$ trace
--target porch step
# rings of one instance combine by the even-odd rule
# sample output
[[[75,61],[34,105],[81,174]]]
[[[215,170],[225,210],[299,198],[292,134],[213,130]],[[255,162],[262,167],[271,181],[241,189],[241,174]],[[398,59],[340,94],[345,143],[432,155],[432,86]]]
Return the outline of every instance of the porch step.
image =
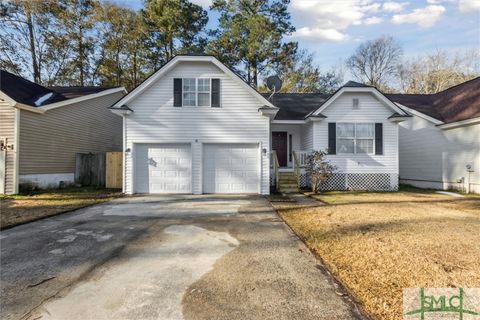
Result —
[[[279,180],[278,191],[284,193],[292,193],[299,192],[297,178],[294,172],[279,172]]]

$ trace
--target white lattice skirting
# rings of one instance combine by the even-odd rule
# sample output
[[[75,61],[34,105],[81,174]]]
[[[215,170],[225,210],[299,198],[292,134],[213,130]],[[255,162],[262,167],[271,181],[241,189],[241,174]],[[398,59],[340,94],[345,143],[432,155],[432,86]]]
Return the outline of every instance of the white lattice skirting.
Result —
[[[354,190],[377,191],[398,191],[398,174],[378,173],[334,173],[328,180],[320,186],[320,189],[326,191],[333,191]],[[310,183],[309,179],[305,173],[300,173],[300,186],[303,188],[310,188]]]

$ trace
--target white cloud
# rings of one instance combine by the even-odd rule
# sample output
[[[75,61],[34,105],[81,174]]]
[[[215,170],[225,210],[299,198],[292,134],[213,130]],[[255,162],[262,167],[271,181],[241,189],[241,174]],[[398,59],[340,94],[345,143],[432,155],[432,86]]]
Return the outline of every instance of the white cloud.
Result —
[[[381,3],[370,0],[343,0],[339,1],[325,0],[292,0],[289,7],[297,27],[297,31],[293,35],[294,37],[315,38],[320,40],[335,41],[343,41],[349,38],[345,31],[350,25],[356,25],[378,23],[377,18],[366,21],[372,13],[378,12],[381,7]]]
[[[213,0],[191,0],[189,1],[200,6],[204,8],[205,9],[209,9],[213,2]]]
[[[437,5],[430,5],[424,8],[414,9],[411,13],[405,14],[397,14],[392,17],[392,22],[395,24],[406,24],[404,23],[416,24],[423,28],[427,28],[433,26],[440,18],[446,10],[445,7]]]
[[[403,2],[403,3],[396,2],[392,1],[388,1],[384,3],[383,2],[382,8],[384,11],[391,12],[401,12],[408,3]]]
[[[339,42],[344,41],[348,39],[348,35],[339,31],[335,29],[328,29],[314,28],[304,27],[296,30],[292,37],[299,38],[307,38],[323,40],[330,41]]]
[[[378,24],[382,22],[383,22],[383,18],[374,16],[373,17],[367,18],[364,21],[363,19],[363,24],[367,25],[371,25]]]
[[[480,0],[459,0],[458,4],[460,12],[465,13],[470,13],[473,11],[480,10]]]

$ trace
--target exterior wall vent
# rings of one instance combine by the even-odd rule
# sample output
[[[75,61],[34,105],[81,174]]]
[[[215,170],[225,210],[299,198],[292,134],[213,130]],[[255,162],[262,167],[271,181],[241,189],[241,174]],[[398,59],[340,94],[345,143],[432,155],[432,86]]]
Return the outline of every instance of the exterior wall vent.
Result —
[[[353,109],[359,109],[359,99],[357,98],[353,98]]]

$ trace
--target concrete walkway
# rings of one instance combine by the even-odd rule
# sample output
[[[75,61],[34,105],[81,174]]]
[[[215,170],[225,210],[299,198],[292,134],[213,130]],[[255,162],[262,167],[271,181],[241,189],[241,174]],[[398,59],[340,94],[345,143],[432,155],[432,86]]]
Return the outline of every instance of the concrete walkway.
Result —
[[[17,227],[1,232],[1,301],[2,319],[332,319],[360,319],[353,306],[337,292],[331,278],[319,269],[317,261],[303,244],[278,217],[268,202],[262,196],[151,196],[125,198]]]

